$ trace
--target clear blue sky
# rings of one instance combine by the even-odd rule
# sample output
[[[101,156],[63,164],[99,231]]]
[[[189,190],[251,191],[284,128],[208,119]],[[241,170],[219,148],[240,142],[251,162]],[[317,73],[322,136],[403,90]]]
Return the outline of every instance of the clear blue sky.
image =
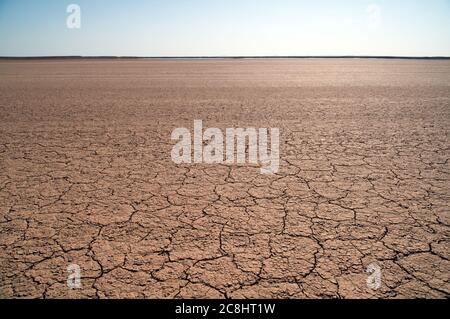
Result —
[[[312,1],[292,0],[68,0],[0,0],[0,56],[85,55],[183,56],[210,55],[386,55],[431,56],[441,55],[450,56],[450,0],[316,0]],[[66,25],[67,14],[66,9],[71,2],[81,6],[81,29],[68,29]]]

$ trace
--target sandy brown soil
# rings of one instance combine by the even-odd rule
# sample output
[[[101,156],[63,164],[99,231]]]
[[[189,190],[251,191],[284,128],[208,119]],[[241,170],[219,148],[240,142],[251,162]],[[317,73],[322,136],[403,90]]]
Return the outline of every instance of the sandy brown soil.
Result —
[[[340,60],[112,61],[0,61],[0,297],[54,298],[61,297],[232,298],[415,297],[440,298],[450,296],[450,144],[450,61]],[[279,127],[281,135],[281,166],[277,175],[261,175],[258,167],[226,165],[175,165],[170,159],[170,132],[177,127],[192,127],[194,119],[202,119],[205,127]],[[377,291],[366,287],[366,267],[375,261],[382,269],[382,287]],[[66,288],[67,264],[80,264],[83,288],[74,291]]]

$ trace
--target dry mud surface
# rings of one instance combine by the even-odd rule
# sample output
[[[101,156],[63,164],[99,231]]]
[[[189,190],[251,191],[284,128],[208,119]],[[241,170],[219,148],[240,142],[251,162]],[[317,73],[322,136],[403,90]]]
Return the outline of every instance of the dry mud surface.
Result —
[[[441,61],[385,60],[254,60],[174,61],[126,60],[0,61],[0,296],[8,298],[97,298],[195,298],[386,298],[415,297],[442,298],[450,296],[450,181],[450,62]],[[192,128],[194,119],[202,119],[205,127],[280,127],[281,163],[277,175],[261,175],[258,167],[247,165],[175,165],[170,158],[172,130],[178,127]],[[366,267],[375,262],[381,267],[381,288],[368,289]],[[80,265],[82,289],[67,289],[68,264]]]

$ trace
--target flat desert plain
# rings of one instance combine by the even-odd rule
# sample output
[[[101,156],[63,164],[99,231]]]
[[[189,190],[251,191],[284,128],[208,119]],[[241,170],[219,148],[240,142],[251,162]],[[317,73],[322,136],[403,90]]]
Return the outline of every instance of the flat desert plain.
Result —
[[[0,296],[6,298],[382,298],[444,298],[450,296],[450,141],[450,61],[349,59],[98,60],[0,60]],[[263,175],[255,165],[213,164],[175,164],[171,159],[171,132],[180,126],[192,129],[195,118],[203,121],[204,127],[229,128],[280,128],[280,170],[274,175]],[[79,265],[82,287],[69,288],[67,282],[73,268],[68,265]]]

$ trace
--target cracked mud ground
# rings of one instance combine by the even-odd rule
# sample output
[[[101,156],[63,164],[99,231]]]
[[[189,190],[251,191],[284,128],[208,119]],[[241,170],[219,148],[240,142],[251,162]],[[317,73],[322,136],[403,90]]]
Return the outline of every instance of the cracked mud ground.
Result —
[[[443,298],[450,296],[450,180],[450,63],[444,61],[340,60],[98,61],[67,60],[63,61],[0,61],[0,296],[6,298],[254,298],[410,298],[414,297]],[[280,127],[281,170],[275,175],[261,175],[258,167],[229,165],[175,165],[170,159],[170,134],[177,126],[192,129],[194,119],[202,119],[205,127]],[[375,262],[382,268],[381,288],[373,291],[367,287],[367,266]],[[69,290],[66,285],[68,264],[81,266],[82,289]]]

